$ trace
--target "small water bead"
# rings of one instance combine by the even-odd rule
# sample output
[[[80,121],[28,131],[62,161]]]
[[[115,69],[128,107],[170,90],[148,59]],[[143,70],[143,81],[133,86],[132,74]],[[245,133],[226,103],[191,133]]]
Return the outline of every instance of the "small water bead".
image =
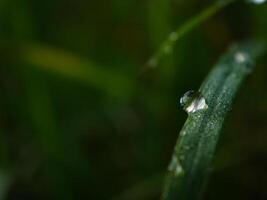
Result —
[[[197,111],[203,110],[208,108],[208,106],[205,99],[201,93],[197,91],[195,91],[191,90],[187,92],[181,97],[180,102],[181,105],[186,112],[190,114],[191,113],[193,113]]]
[[[180,134],[182,136],[186,135],[187,132],[185,131],[181,131]]]
[[[174,173],[174,176],[178,176],[183,174],[184,172],[184,171],[181,164],[180,163],[176,156],[173,156],[173,157],[169,166],[168,165],[168,169],[169,171]]]
[[[239,63],[245,63],[249,58],[248,54],[243,52],[237,52],[235,55],[235,61]]]
[[[251,67],[254,61],[251,57],[247,52],[245,52],[239,51],[235,53],[234,58],[234,59],[236,63],[244,66],[244,68],[247,72],[251,72],[252,68]]]

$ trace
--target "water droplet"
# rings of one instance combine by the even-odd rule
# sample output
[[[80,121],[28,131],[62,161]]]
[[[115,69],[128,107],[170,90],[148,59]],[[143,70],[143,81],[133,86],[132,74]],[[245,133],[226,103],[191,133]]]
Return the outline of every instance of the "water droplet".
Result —
[[[208,108],[208,106],[205,99],[201,93],[197,91],[197,92],[190,90],[183,95],[180,100],[180,103],[184,110],[188,113],[193,113],[197,111],[203,110]]]
[[[265,0],[247,0],[248,3],[259,4],[261,4],[267,1]]]
[[[186,134],[187,132],[183,130],[183,131],[180,132],[181,136],[187,135]]]
[[[235,60],[236,62],[242,64],[240,63],[245,63],[249,58],[248,54],[243,52],[237,52],[235,55]]]
[[[184,172],[184,171],[181,164],[180,163],[176,156],[173,156],[173,157],[169,166],[168,165],[168,169],[169,171],[174,173],[174,176],[178,176],[183,174]]]
[[[254,61],[247,52],[246,52],[239,51],[235,53],[234,58],[235,62],[239,64],[244,66],[244,68],[248,73],[251,72],[252,68],[251,67]]]

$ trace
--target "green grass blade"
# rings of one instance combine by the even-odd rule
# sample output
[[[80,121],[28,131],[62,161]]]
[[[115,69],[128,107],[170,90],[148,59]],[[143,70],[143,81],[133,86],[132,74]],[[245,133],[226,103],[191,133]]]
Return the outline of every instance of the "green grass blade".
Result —
[[[127,98],[132,95],[134,82],[132,78],[123,73],[115,72],[103,67],[96,64],[66,51],[52,47],[44,45],[30,44],[22,48],[22,60],[26,63],[30,65],[38,67],[42,70],[60,75],[64,77],[79,81],[93,88],[101,90],[105,92],[109,95],[116,97],[123,97]]]
[[[180,133],[180,137],[175,147],[172,160],[172,169],[169,169],[163,195],[163,200],[169,200],[198,199],[200,196],[211,168],[211,163],[215,149],[226,114],[230,108],[234,97],[242,81],[251,71],[255,63],[255,58],[260,55],[261,50],[260,46],[253,43],[245,43],[247,44],[236,45],[231,48],[227,54],[222,57],[217,65],[212,70],[200,88],[200,92],[203,94],[209,107],[208,109],[200,111],[190,114],[185,124]],[[173,163],[176,166],[173,168]]]
[[[195,16],[190,19],[180,27],[169,35],[163,42],[153,56],[148,62],[148,67],[155,67],[164,55],[170,54],[176,42],[203,22],[217,13],[228,5],[234,2],[236,0],[217,0],[211,5]]]

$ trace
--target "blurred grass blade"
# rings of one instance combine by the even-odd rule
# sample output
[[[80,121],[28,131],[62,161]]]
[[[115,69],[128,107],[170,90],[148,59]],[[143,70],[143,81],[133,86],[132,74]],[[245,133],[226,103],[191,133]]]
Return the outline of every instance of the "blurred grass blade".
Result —
[[[65,155],[67,154],[64,150],[63,145],[67,138],[63,135],[60,135],[55,118],[55,115],[50,97],[46,83],[41,76],[28,69],[26,65],[21,73],[25,90],[25,101],[24,105],[27,105],[24,112],[29,112],[30,122],[32,126],[37,140],[40,146],[46,164],[44,168],[44,174],[48,177],[50,176],[52,180],[50,184],[53,189],[51,190],[54,196],[61,199],[72,199],[72,192],[66,180],[63,170],[58,170],[59,166],[54,164],[56,160],[57,164],[65,160]],[[51,175],[54,171],[58,171],[53,176]],[[61,138],[64,137],[64,140]]]
[[[2,171],[1,169],[0,174],[0,200],[2,200],[6,199],[7,194],[10,186],[12,182],[12,178],[10,174],[6,171]]]
[[[233,99],[242,81],[251,71],[255,63],[255,58],[258,57],[262,49],[260,46],[254,43],[245,43],[240,45],[234,45],[225,56],[223,56],[217,65],[212,70],[202,85],[200,91],[205,98],[209,108],[190,114],[185,124],[180,133],[180,137],[176,145],[166,182],[163,194],[163,200],[169,200],[198,199],[203,191],[206,180],[211,168],[211,162],[219,136],[221,128],[227,112],[230,108]]]
[[[124,191],[120,194],[112,198],[111,200],[141,200],[152,199],[156,196],[158,196],[160,189],[164,180],[164,177],[165,173],[160,173],[148,178],[138,183]]]
[[[187,34],[187,33],[191,31],[203,22],[214,15],[222,9],[226,7],[228,5],[234,2],[236,0],[216,0],[212,5],[208,7],[197,15],[193,17],[190,19],[180,27],[169,35],[163,42],[160,46],[158,50],[148,62],[148,67],[155,67],[164,55],[170,54],[172,51],[173,47],[177,41]]]
[[[65,77],[73,79],[84,83],[92,87],[106,92],[110,95],[118,97],[127,97],[131,95],[133,83],[131,78],[126,76],[122,73],[114,72],[116,71],[109,70],[87,60],[81,58],[63,50],[57,49],[49,46],[33,44],[34,45],[29,45],[25,48],[23,48],[22,55],[22,59],[28,64],[33,66],[37,66],[41,69],[50,72],[62,75]]]

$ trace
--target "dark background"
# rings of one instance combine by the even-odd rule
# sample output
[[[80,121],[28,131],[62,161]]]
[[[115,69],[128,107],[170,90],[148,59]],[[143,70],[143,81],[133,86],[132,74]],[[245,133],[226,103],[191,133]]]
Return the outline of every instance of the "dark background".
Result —
[[[14,200],[49,199],[62,199],[66,200],[79,199],[146,200],[159,199],[165,172],[180,130],[187,116],[179,106],[179,97],[189,89],[197,89],[211,68],[232,43],[248,39],[267,40],[267,4],[255,5],[240,1],[236,2],[202,24],[176,43],[172,54],[165,56],[163,61],[155,68],[140,74],[146,63],[169,33],[210,5],[213,1],[173,0],[48,0],[44,1],[32,0],[0,0],[0,181],[0,199]],[[257,200],[267,199],[267,63],[264,55],[259,61],[255,70],[243,84],[225,123],[222,136],[219,143],[212,175],[203,199],[228,199]]]

